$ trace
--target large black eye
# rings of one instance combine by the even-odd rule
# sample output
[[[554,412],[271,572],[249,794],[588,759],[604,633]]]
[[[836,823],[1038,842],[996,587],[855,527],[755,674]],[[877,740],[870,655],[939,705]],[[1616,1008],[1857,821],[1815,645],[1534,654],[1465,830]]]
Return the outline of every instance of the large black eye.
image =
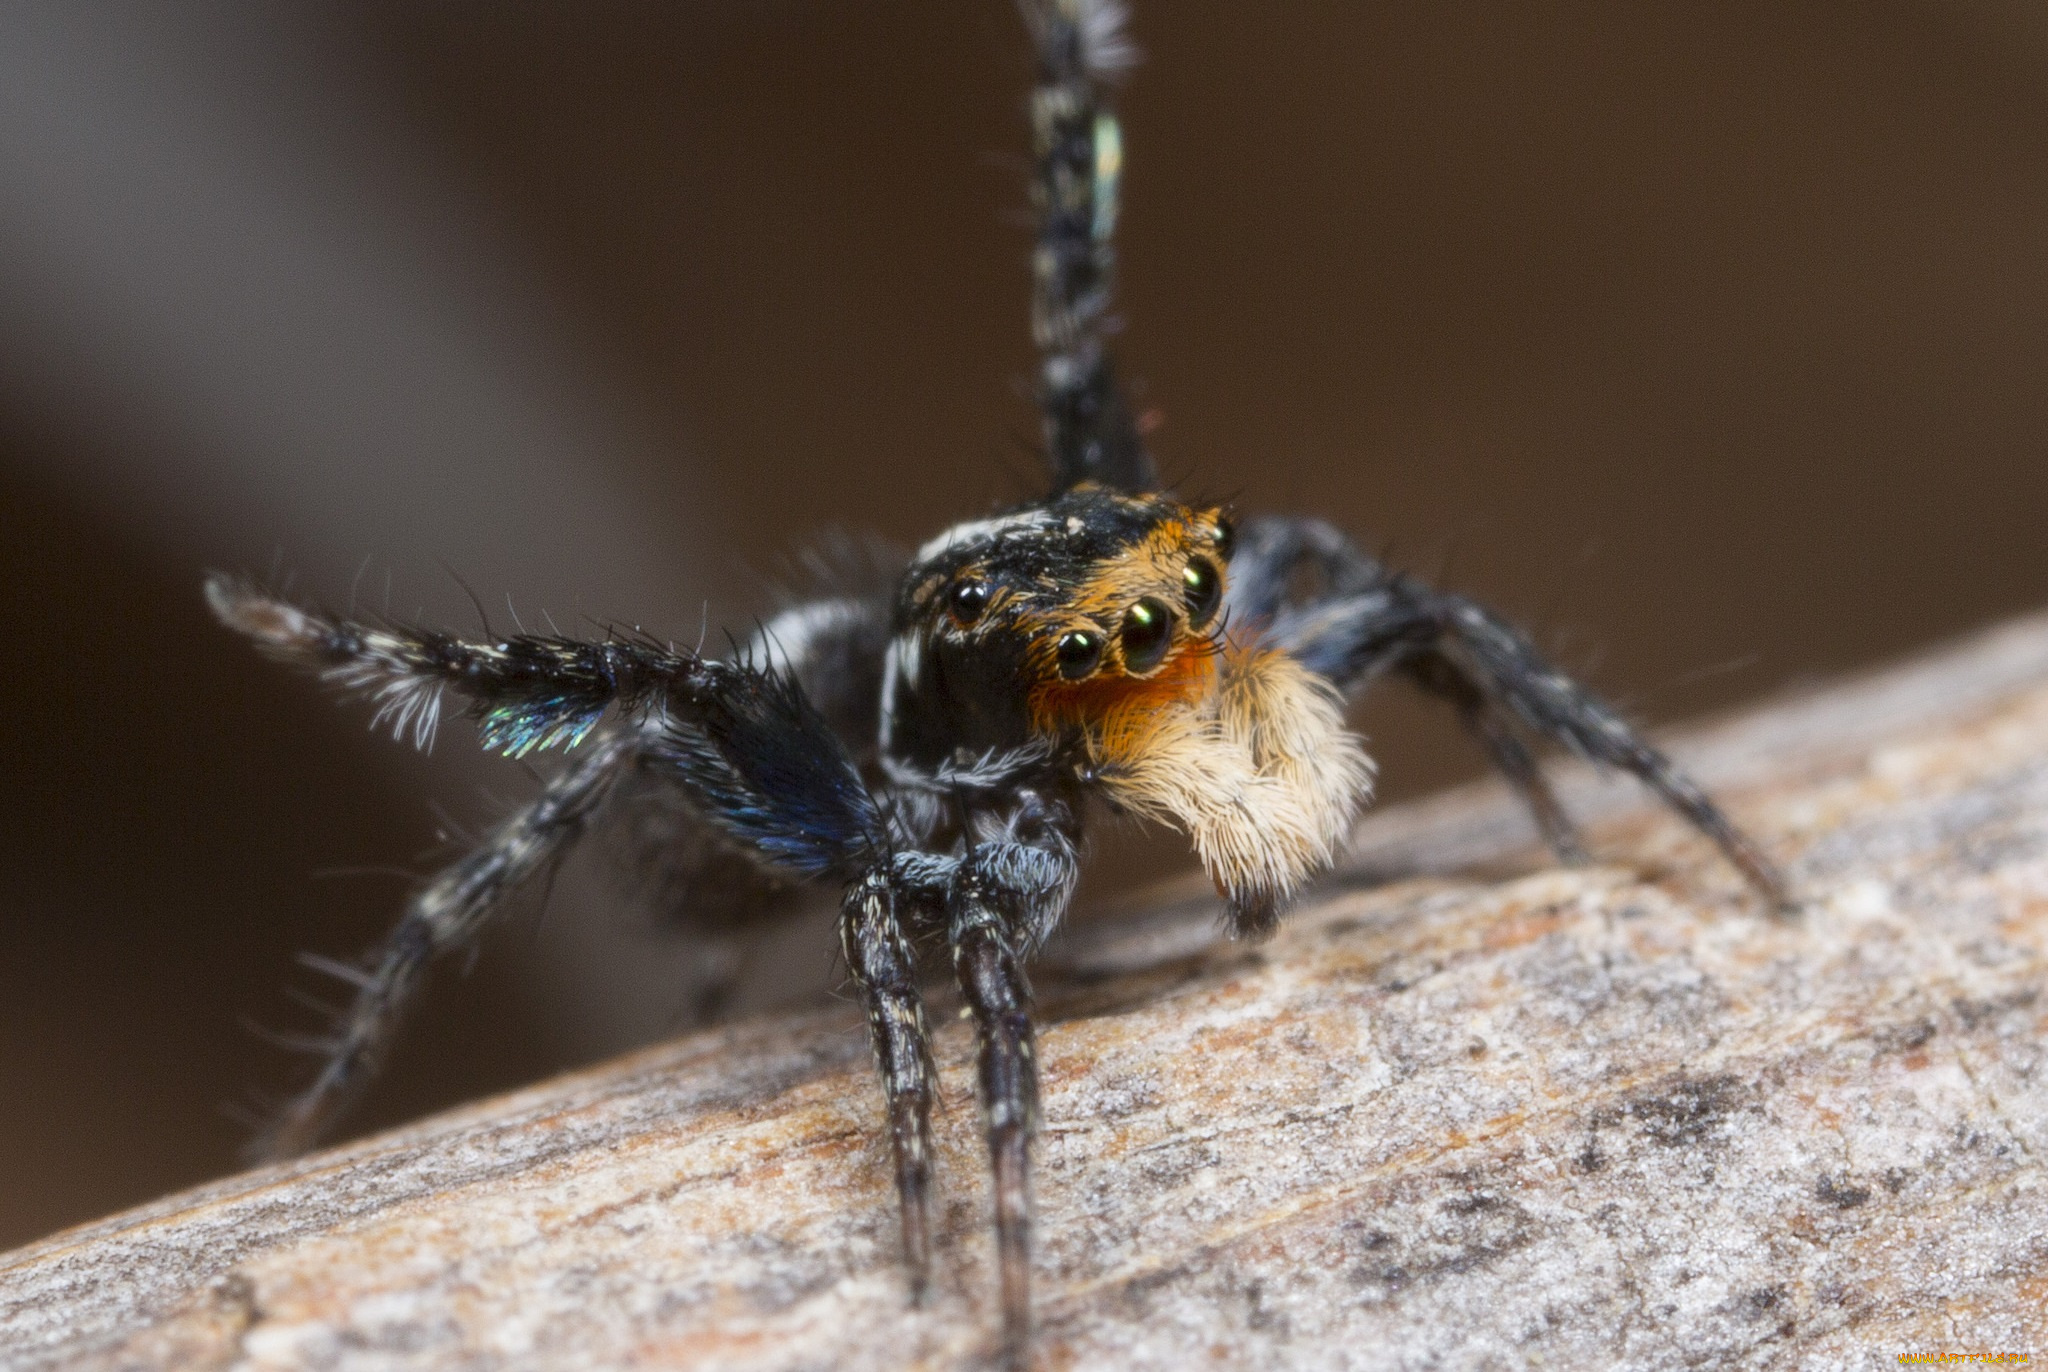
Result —
[[[950,613],[957,623],[964,627],[973,624],[980,617],[988,602],[989,594],[986,584],[977,580],[967,580],[957,584],[952,588],[948,600]]]
[[[1214,565],[1204,558],[1193,558],[1182,572],[1183,592],[1192,627],[1201,628],[1214,613],[1221,599],[1221,579]]]
[[[1217,555],[1227,563],[1235,551],[1236,533],[1234,523],[1226,516],[1220,514],[1216,517],[1214,538]]]
[[[1126,612],[1120,633],[1125,667],[1129,673],[1141,675],[1155,668],[1164,657],[1172,636],[1172,617],[1169,608],[1157,599],[1147,597],[1137,602]]]
[[[1056,654],[1061,675],[1068,680],[1078,680],[1092,673],[1100,661],[1104,645],[1100,635],[1086,630],[1075,630],[1063,634],[1056,645]]]

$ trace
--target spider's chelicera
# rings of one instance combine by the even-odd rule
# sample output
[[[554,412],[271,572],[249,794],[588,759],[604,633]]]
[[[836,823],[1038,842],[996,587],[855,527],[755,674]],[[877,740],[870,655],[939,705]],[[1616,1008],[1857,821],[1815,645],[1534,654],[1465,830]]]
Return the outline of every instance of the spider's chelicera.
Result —
[[[979,1084],[992,1160],[1005,1344],[1020,1349],[1029,1323],[1029,1152],[1039,1112],[1026,964],[1060,922],[1073,888],[1089,801],[1184,830],[1243,937],[1268,933],[1292,894],[1332,862],[1370,792],[1372,764],[1344,718],[1345,702],[1382,674],[1398,674],[1456,709],[1562,857],[1580,856],[1576,832],[1526,749],[1531,736],[1639,778],[1704,834],[1775,904],[1783,890],[1769,863],[1695,786],[1598,699],[1541,658],[1523,635],[1484,607],[1390,571],[1319,519],[1248,518],[1165,495],[1104,346],[1121,145],[1102,87],[1130,61],[1115,0],[1024,0],[1040,70],[1030,107],[1036,146],[1033,320],[1051,493],[1022,507],[954,526],[915,551],[892,593],[827,597],[787,609],[727,661],[630,635],[599,642],[525,635],[490,642],[307,611],[235,578],[213,577],[206,590],[217,615],[268,651],[373,699],[379,721],[424,743],[449,692],[465,701],[485,747],[516,757],[556,746],[576,752],[535,800],[416,894],[383,948],[357,967],[330,966],[357,987],[318,1076],[262,1141],[271,1156],[308,1148],[371,1076],[430,960],[469,941],[523,881],[560,858],[628,779],[663,790],[695,830],[686,846],[719,872],[833,883],[842,891],[841,947],[866,1013],[884,1090],[911,1285],[921,1289],[929,1268],[930,1115],[937,1089],[918,977],[920,950],[944,946],[979,1035]]]

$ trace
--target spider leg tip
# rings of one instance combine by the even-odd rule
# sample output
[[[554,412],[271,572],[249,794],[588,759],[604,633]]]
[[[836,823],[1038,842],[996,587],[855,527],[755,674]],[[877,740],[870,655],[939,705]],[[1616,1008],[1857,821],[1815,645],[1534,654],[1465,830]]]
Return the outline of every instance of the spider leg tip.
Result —
[[[1003,1325],[999,1350],[999,1365],[1007,1372],[1022,1372],[1029,1366],[1032,1340],[1032,1330],[1028,1302],[1021,1308],[1013,1308],[1006,1299],[1003,1315]]]
[[[915,1308],[928,1304],[931,1288],[931,1252],[928,1219],[924,1202],[921,1194],[914,1203],[906,1196],[903,1202],[903,1248],[911,1303]]]

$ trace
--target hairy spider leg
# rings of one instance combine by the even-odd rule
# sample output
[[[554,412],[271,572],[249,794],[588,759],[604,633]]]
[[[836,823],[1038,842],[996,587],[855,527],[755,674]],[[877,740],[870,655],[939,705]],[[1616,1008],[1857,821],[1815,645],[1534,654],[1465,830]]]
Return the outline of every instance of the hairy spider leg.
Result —
[[[1136,57],[1123,33],[1124,7],[1116,0],[1020,0],[1036,48],[1038,72],[1030,103],[1035,159],[1032,195],[1039,222],[1033,260],[1032,328],[1040,356],[1039,394],[1044,442],[1057,493],[1085,480],[1136,493],[1157,487],[1157,470],[1116,380],[1107,342],[1114,259],[1112,240],[1117,215],[1122,156],[1120,128],[1099,88],[1130,66]]]
[[[1228,605],[1235,621],[1254,626],[1268,624],[1293,603],[1334,600],[1380,592],[1391,579],[1379,561],[1364,554],[1343,533],[1323,519],[1261,517],[1246,521],[1238,533],[1239,549],[1232,563]],[[1436,656],[1422,652],[1397,665],[1418,687],[1453,704],[1462,722],[1530,812],[1547,846],[1568,866],[1585,862],[1586,852],[1577,828],[1501,707]]]
[[[772,865],[801,877],[844,880],[841,945],[865,1009],[889,1115],[906,1255],[913,1291],[923,1291],[930,1270],[930,1113],[938,1087],[916,975],[915,913],[956,945],[955,966],[982,1041],[981,1091],[997,1181],[996,1226],[1004,1295],[1006,1348],[1020,1351],[1028,1324],[1029,1142],[1038,1114],[1024,959],[1058,923],[1078,873],[1073,810],[1026,792],[1001,813],[972,816],[968,856],[903,851],[839,738],[788,675],[642,644],[525,637],[490,645],[405,626],[370,626],[306,610],[241,583],[215,577],[207,589],[217,614],[277,656],[309,667],[391,709],[446,688],[466,697],[487,743],[512,753],[585,738],[609,703],[638,712],[633,725],[597,732],[592,747],[527,807],[420,893],[359,987],[322,1073],[263,1140],[269,1157],[309,1148],[374,1073],[429,960],[472,936],[519,883],[568,850],[629,764],[666,770],[714,824]]]
[[[707,675],[706,660],[645,641],[617,638],[599,643],[522,634],[484,643],[414,626],[360,622],[301,607],[241,579],[214,573],[204,583],[208,603],[222,623],[253,638],[267,656],[317,672],[324,681],[376,704],[373,727],[388,724],[395,737],[430,747],[441,717],[444,692],[466,696],[484,748],[516,758],[555,747],[572,747],[590,734],[609,706],[641,713],[660,699]]]
[[[940,920],[967,1011],[975,1021],[978,1044],[978,1089],[990,1159],[1005,1356],[1021,1357],[1029,1337],[1031,1233],[1030,1146],[1039,1126],[1039,1098],[1029,984],[1023,965],[1063,915],[1079,870],[1072,810],[1029,794],[1001,815],[977,814],[967,824],[968,833],[1001,835],[988,841],[973,841],[965,855],[903,853],[894,864],[897,892],[921,920]],[[890,1087],[893,1129],[902,1131],[911,1121],[895,1116],[898,1093],[928,1112],[930,1102],[916,1063],[883,1058],[885,1083],[900,1072],[904,1084]],[[923,1204],[922,1174],[917,1191],[904,1187],[906,1238],[924,1222],[910,1207]]]
[[[1024,966],[1065,913],[1078,875],[1077,820],[1071,807],[1028,791],[1003,816],[979,816],[983,829],[970,822],[970,833],[994,832],[1000,837],[974,843],[947,885],[946,916],[956,978],[977,1028],[978,1083],[991,1166],[1004,1347],[1012,1363],[1022,1359],[1030,1335],[1030,1265],[1032,1249],[1030,1150],[1041,1120],[1031,990]]]
[[[899,916],[897,887],[886,870],[874,869],[846,888],[840,928],[843,957],[863,1001],[872,1049],[883,1086],[899,1200],[904,1257],[914,1299],[923,1299],[931,1264],[929,1202],[932,1154],[930,1116],[937,1093],[937,1072],[931,1056],[929,1032],[918,987],[915,948]]]
[[[1491,762],[1528,809],[1545,843],[1566,866],[1584,865],[1590,858],[1578,828],[1509,719],[1465,678],[1440,666],[1441,659],[1423,657],[1415,662],[1411,674],[1424,688],[1452,702],[1466,728],[1477,738]]]
[[[1018,948],[975,864],[963,864],[948,897],[948,936],[952,945],[955,974],[976,1025],[978,1041],[978,1083],[991,1162],[998,1263],[1005,1345],[1021,1350],[1030,1329],[1029,1269],[1031,1250],[1030,1144],[1038,1128],[1038,1081],[1029,987]]]
[[[1038,1114],[1024,957],[1037,948],[1065,912],[1078,871],[1074,809],[1024,788],[1003,808],[963,817],[964,854],[920,850],[913,843],[933,836],[889,827],[839,744],[794,683],[768,672],[751,689],[713,703],[697,699],[693,731],[664,736],[688,784],[732,835],[753,843],[764,857],[806,875],[845,879],[841,926],[842,950],[864,1006],[890,1124],[906,1262],[914,1295],[925,1291],[930,1267],[931,1107],[938,1093],[928,1028],[915,978],[918,934],[935,931],[955,948],[955,967],[982,1042],[981,1091],[996,1179],[996,1225],[1005,1307],[1005,1346],[1015,1359],[1028,1329],[1029,1194],[1028,1145]],[[798,775],[832,758],[836,785]],[[893,803],[906,797],[894,787],[881,795]],[[701,737],[716,748],[715,756],[693,741]]]
[[[266,1155],[284,1155],[310,1146],[369,1078],[430,956],[468,938],[520,882],[567,851],[629,761],[665,772],[718,828],[772,865],[799,876],[849,879],[886,864],[891,844],[881,813],[840,742],[790,678],[743,663],[723,663],[642,642],[592,642],[525,636],[485,644],[403,625],[370,625],[304,609],[238,580],[215,576],[207,584],[208,599],[223,622],[253,637],[268,654],[316,670],[325,680],[369,697],[398,731],[429,742],[444,690],[465,697],[486,746],[517,756],[548,746],[572,747],[590,734],[607,708],[616,705],[630,716],[478,849],[435,880],[416,898],[372,970],[366,972],[322,1074],[262,1142]]]
[[[1601,766],[1632,774],[1711,841],[1774,908],[1791,909],[1794,902],[1774,864],[1731,822],[1697,785],[1629,726],[1612,707],[1549,663],[1520,632],[1494,612],[1462,596],[1437,591],[1406,575],[1390,573],[1323,521],[1272,519],[1247,532],[1239,559],[1267,563],[1246,578],[1258,598],[1234,605],[1247,625],[1261,625],[1267,639],[1355,696],[1388,670],[1398,670],[1425,690],[1453,703],[1530,809],[1543,835],[1567,860],[1579,850],[1576,830],[1513,729],[1515,723]],[[1299,571],[1326,577],[1326,588],[1304,599],[1289,600],[1287,587]]]
[[[967,856],[906,850],[847,885],[841,924],[842,949],[866,1011],[887,1107],[900,1202],[904,1248],[913,1294],[922,1297],[929,1277],[930,1114],[938,1090],[916,973],[915,934],[919,928],[938,930],[952,950],[955,972],[980,1042],[979,1086],[994,1174],[995,1220],[1006,1347],[1013,1356],[1022,1348],[1029,1329],[1030,1194],[1029,1145],[1038,1125],[1037,1084],[1029,990],[1022,965],[1065,911],[1079,869],[1071,813],[1027,795],[999,827],[1014,837],[972,845]]]
[[[550,781],[537,799],[502,824],[480,845],[440,873],[410,900],[399,922],[371,963],[360,970],[337,965],[332,970],[357,986],[355,997],[324,1044],[327,1058],[312,1084],[294,1098],[248,1149],[255,1159],[272,1160],[293,1156],[312,1147],[374,1077],[432,958],[467,944],[525,881],[563,856],[586,829],[635,749],[620,735],[604,735],[570,768]]]

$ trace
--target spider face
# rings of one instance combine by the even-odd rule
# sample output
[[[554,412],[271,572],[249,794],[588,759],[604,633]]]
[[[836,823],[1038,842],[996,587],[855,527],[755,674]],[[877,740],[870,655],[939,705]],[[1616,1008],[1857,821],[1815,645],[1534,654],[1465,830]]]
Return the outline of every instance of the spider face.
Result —
[[[997,517],[958,524],[921,547],[902,581],[882,698],[890,749],[914,762],[935,762],[949,753],[1013,748],[1036,741],[1056,747],[1074,742],[1114,714],[1200,699],[1215,686],[1232,525],[1221,508],[1190,506],[1161,494],[1125,494],[1085,482],[1053,498]]]

